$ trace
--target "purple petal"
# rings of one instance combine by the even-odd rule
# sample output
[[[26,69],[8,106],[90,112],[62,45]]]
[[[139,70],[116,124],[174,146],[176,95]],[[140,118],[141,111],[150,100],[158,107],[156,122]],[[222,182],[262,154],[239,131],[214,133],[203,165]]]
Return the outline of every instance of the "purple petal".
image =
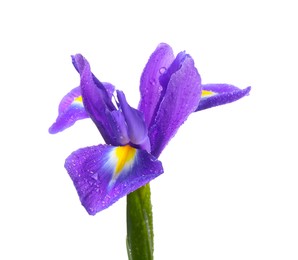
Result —
[[[121,91],[117,91],[117,96],[120,104],[120,108],[122,111],[124,115],[127,126],[128,135],[130,140],[133,144],[140,145],[144,145],[148,150],[150,146],[148,138],[148,132],[147,127],[145,123],[143,114],[139,111],[131,107],[127,102],[124,93]]]
[[[98,80],[90,70],[91,75],[90,77],[90,81],[92,78],[93,83],[101,90],[101,95],[104,101],[109,109],[112,110],[116,109],[112,102],[111,101],[111,97],[115,89],[113,85],[108,83],[103,83]],[[87,62],[89,67],[90,66],[87,60],[80,54],[77,54],[72,56],[72,62],[74,66],[81,76],[81,74],[85,68]]]
[[[79,72],[81,77],[81,81],[80,83],[83,100],[84,106],[86,110],[89,114],[91,118],[96,125],[104,139],[106,143],[116,145],[120,145],[116,140],[118,136],[113,136],[113,125],[109,115],[111,112],[109,108],[111,107],[106,102],[106,95],[108,98],[108,94],[101,82],[102,87],[100,89],[94,81],[94,78],[91,72],[89,63],[87,61],[81,54],[73,56],[74,63]],[[114,109],[116,110],[114,106],[113,104]]]
[[[54,134],[64,130],[67,128],[71,126],[78,120],[84,119],[89,117],[88,113],[86,112],[84,107],[83,104],[81,94],[80,87],[76,87],[67,94],[64,96],[59,105],[58,112],[58,116],[55,123],[49,128],[49,133]]]
[[[155,123],[149,131],[149,136],[151,143],[152,154],[156,157],[158,157],[170,139],[174,136],[178,129],[193,111],[197,108],[201,95],[201,78],[196,68],[195,68],[193,59],[187,55],[181,65],[179,70],[172,74],[163,100],[160,105],[160,107],[156,117]]]
[[[65,166],[75,186],[82,204],[90,215],[94,215],[98,212],[110,206],[122,197],[146,184],[158,176],[163,172],[162,163],[143,150],[138,150],[129,146],[116,147],[105,145],[99,145],[80,149],[74,152],[66,159]]]
[[[162,86],[160,85],[159,78],[162,73],[168,68],[175,58],[172,49],[169,45],[163,43],[159,45],[156,49],[151,55],[148,62],[145,67],[142,74],[140,84],[140,91],[141,97],[139,105],[139,109],[144,115],[145,120],[147,127],[149,127],[152,119],[156,111],[156,107],[161,97]]]
[[[102,84],[104,87],[108,95],[108,98],[110,101],[113,96],[115,90],[115,86],[110,83],[106,82],[102,82]]]
[[[114,111],[107,113],[109,123],[111,127],[110,126],[111,131],[110,134],[114,139],[115,137],[115,143],[122,145],[128,144],[130,141],[127,131],[127,126],[125,121],[125,117],[123,115],[121,111],[115,110]]]
[[[207,85],[202,85],[203,88],[202,92],[202,96],[199,104],[196,110],[197,111],[203,110],[206,109],[217,106],[222,105],[236,101],[249,94],[251,87],[248,87],[242,90],[232,85],[226,84],[205,84]]]
[[[167,70],[160,76],[159,81],[163,88],[163,92],[166,89],[172,75],[173,74],[180,69],[182,64],[187,56],[188,57],[190,56],[186,54],[185,51],[184,52],[180,52],[176,57],[175,59]]]

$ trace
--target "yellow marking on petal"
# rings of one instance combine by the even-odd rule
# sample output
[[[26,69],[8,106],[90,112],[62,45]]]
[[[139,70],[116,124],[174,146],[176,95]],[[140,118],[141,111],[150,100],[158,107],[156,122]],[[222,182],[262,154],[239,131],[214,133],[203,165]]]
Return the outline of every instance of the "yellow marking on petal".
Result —
[[[202,90],[201,98],[202,97],[207,97],[211,96],[216,95],[216,93],[211,91],[206,90]]]
[[[136,153],[136,149],[128,145],[124,146],[121,146],[116,148],[115,150],[115,154],[117,159],[117,163],[115,169],[115,174],[119,174],[121,172],[125,165],[126,165],[132,162],[134,158]]]
[[[83,100],[82,101],[82,96],[79,96],[75,98],[74,101],[75,102],[80,102],[80,104]]]

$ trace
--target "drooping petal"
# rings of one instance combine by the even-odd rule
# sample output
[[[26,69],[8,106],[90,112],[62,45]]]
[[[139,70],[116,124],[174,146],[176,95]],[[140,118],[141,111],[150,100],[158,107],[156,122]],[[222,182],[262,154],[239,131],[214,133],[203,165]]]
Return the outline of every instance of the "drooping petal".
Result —
[[[123,92],[117,90],[117,95],[119,102],[120,107],[122,112],[123,112],[127,126],[128,137],[133,144],[144,146],[146,150],[150,149],[150,145],[148,137],[148,132],[147,127],[145,123],[143,114],[138,110],[131,107],[127,102],[125,96]]]
[[[151,155],[145,151],[136,149],[129,146],[124,146],[116,147],[105,145],[99,145],[80,149],[74,152],[66,159],[65,166],[75,186],[82,204],[90,215],[94,215],[98,212],[110,206],[122,197],[144,185],[161,174],[163,170],[161,162],[157,160]]]
[[[206,109],[217,106],[222,105],[236,101],[249,94],[251,87],[248,87],[244,89],[239,89],[239,88],[229,84],[205,84],[207,85],[202,85],[203,90],[202,91],[202,96],[198,106],[196,110],[194,111],[198,111]]]
[[[76,87],[67,94],[64,96],[59,105],[58,112],[58,116],[55,123],[49,128],[49,133],[54,134],[62,131],[71,126],[78,120],[88,118],[89,116],[85,109],[83,105],[80,87]]]
[[[181,68],[171,75],[164,98],[160,105],[154,124],[149,130],[149,136],[151,144],[151,152],[155,157],[159,156],[161,152],[169,141],[175,134],[179,128],[193,111],[197,108],[201,95],[201,78],[196,68],[195,68],[193,59],[188,55],[187,55],[180,67]]]
[[[147,127],[149,127],[152,119],[156,111],[156,107],[161,97],[162,87],[160,84],[159,79],[160,75],[168,68],[173,61],[175,57],[173,53],[172,48],[168,45],[162,42],[151,55],[148,62],[145,67],[142,74],[140,84],[140,91],[141,97],[139,105],[139,109],[144,115],[145,120]]]

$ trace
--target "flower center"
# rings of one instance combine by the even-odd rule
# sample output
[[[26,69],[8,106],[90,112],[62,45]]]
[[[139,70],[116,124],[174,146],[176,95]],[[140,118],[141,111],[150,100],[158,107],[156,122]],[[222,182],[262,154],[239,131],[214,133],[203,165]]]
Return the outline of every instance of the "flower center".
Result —
[[[206,90],[202,90],[201,98],[202,96],[202,98],[212,96],[216,94],[217,93],[215,93],[211,91]]]
[[[79,103],[83,102],[82,97],[81,95],[77,97],[74,99],[74,102],[81,102]]]
[[[115,174],[117,174],[118,175],[126,165],[128,166],[132,163],[136,153],[136,149],[128,145],[124,146],[120,146],[115,149],[115,154],[117,159],[117,163],[115,169]]]

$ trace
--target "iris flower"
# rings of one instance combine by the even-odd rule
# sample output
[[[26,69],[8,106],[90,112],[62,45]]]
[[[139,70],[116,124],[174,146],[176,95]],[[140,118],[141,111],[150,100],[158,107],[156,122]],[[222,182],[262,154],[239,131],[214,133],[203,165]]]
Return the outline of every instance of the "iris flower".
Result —
[[[74,184],[82,204],[89,214],[93,215],[108,207],[124,196],[145,185],[158,176],[163,173],[162,163],[157,159],[169,141],[176,133],[179,128],[193,112],[228,103],[235,101],[249,94],[250,87],[242,90],[234,86],[226,84],[201,84],[201,78],[190,55],[182,51],[175,57],[170,46],[164,43],[159,45],[150,57],[148,62],[143,71],[140,82],[140,101],[137,110],[129,105],[123,92],[115,89],[112,84],[99,81],[93,74],[87,60],[80,53],[71,57],[74,66],[80,75],[80,85],[69,92],[60,102],[57,120],[48,131],[53,134],[62,131],[71,126],[78,120],[86,118],[91,118],[101,134],[106,144],[102,144],[90,147],[82,148],[74,152],[66,159],[65,167]]]

